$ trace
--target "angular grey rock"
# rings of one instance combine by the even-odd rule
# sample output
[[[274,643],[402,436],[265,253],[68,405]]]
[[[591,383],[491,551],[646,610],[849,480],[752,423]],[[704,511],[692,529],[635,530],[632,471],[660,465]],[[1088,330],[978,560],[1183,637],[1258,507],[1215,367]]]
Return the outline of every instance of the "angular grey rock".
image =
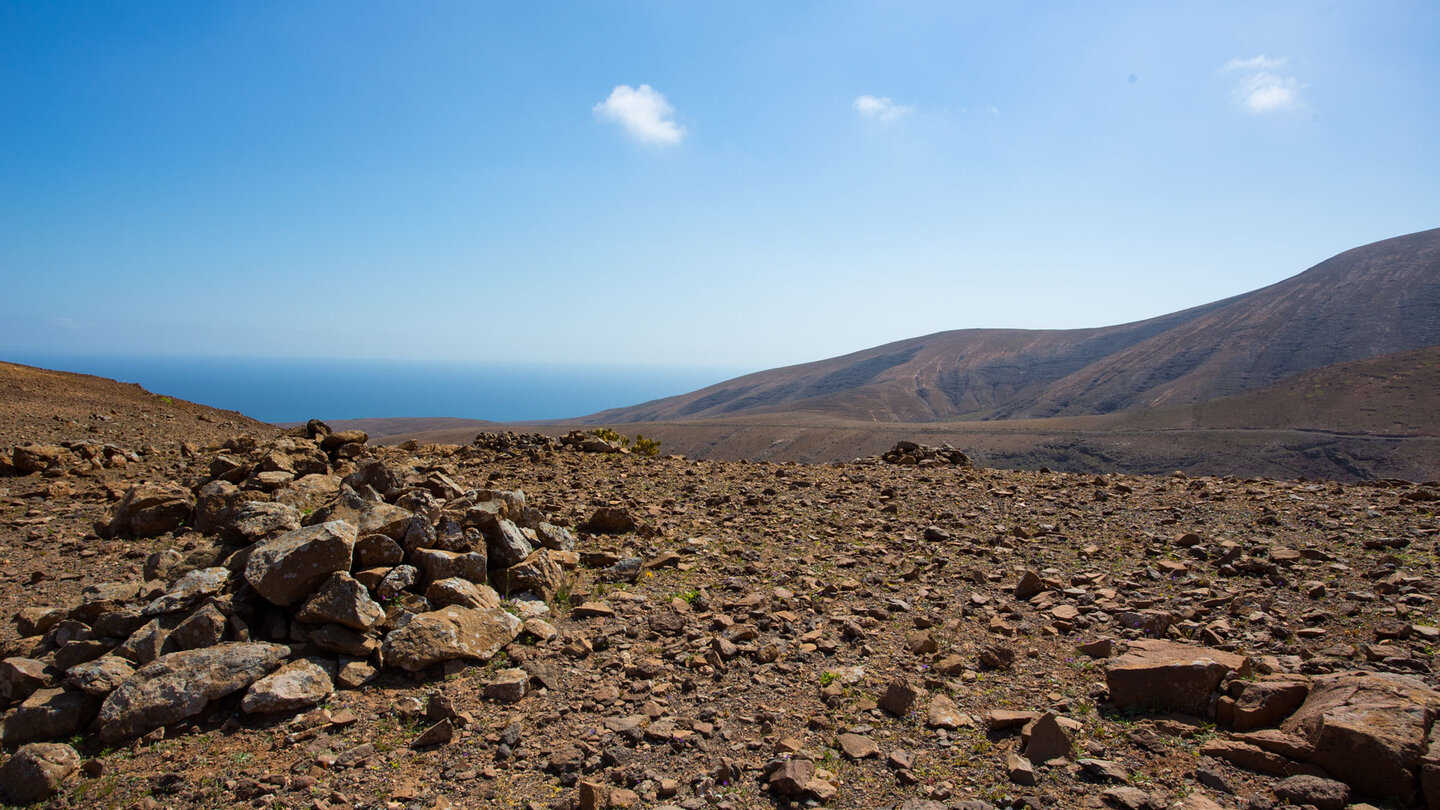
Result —
[[[575,536],[569,529],[546,522],[539,522],[535,528],[537,538],[545,548],[558,551],[573,551],[577,543]]]
[[[157,580],[170,584],[185,573],[183,556],[177,551],[173,549],[165,549],[151,554],[147,559],[143,568],[143,574],[146,581]]]
[[[919,691],[905,678],[897,678],[889,683],[885,693],[878,702],[879,707],[890,713],[899,717],[903,717],[907,715],[919,695]]]
[[[284,665],[277,670],[253,683],[241,703],[242,710],[248,714],[260,714],[294,710],[314,706],[326,699],[334,690],[333,680],[324,668],[308,660],[301,659]]]
[[[454,726],[450,718],[445,718],[425,729],[411,744],[412,748],[421,749],[433,746],[448,744],[454,737]]]
[[[638,523],[625,507],[601,507],[596,510],[585,524],[581,526],[582,530],[595,534],[622,534],[637,531]]]
[[[235,508],[225,534],[227,540],[246,544],[258,542],[291,531],[301,528],[301,513],[295,507],[281,503],[258,501],[245,501]]]
[[[1034,763],[1042,763],[1068,756],[1071,750],[1072,744],[1070,736],[1059,723],[1056,715],[1050,711],[1028,725],[1026,730],[1028,738],[1021,754]]]
[[[74,666],[67,671],[67,683],[79,691],[95,697],[102,698],[130,678],[135,672],[134,667],[126,660],[114,655],[105,655],[95,660]]]
[[[411,671],[420,671],[443,661],[461,659],[488,660],[518,635],[522,623],[519,619],[498,608],[480,609],[450,607],[416,615],[406,624],[386,635],[382,648],[382,659],[386,666],[395,666]]]
[[[326,522],[340,520],[349,523],[357,529],[360,535],[379,533],[397,540],[403,539],[414,515],[407,510],[387,503],[364,500],[357,491],[343,486],[335,502],[312,513],[304,522],[308,525],[316,525]]]
[[[224,480],[216,480],[205,484],[199,491],[196,510],[196,527],[202,532],[212,535],[221,535],[228,531],[236,509],[253,496],[240,490],[235,484]]]
[[[376,586],[376,595],[383,600],[390,600],[414,586],[421,578],[421,572],[413,565],[398,565],[389,571]]]
[[[451,552],[435,549],[419,549],[411,553],[411,561],[423,574],[424,582],[430,582],[455,577],[482,584],[487,583],[487,560],[485,555],[477,552],[461,553]]]
[[[1310,761],[1361,793],[1374,796],[1409,796],[1416,788],[1414,773],[1427,743],[1426,731],[1440,712],[1440,695],[1415,677],[1371,672],[1349,672],[1315,677],[1303,706],[1280,726],[1282,731],[1303,738],[1315,748]]]
[[[42,661],[26,658],[12,657],[0,660],[0,704],[21,700],[49,683],[49,678],[45,671],[45,665]]]
[[[1244,656],[1189,644],[1147,639],[1130,642],[1127,654],[1111,661],[1106,673],[1106,681],[1113,701],[1119,709],[1165,710],[1205,717],[1207,713],[1211,695],[1227,672],[1248,673],[1250,665]]]
[[[20,748],[0,769],[0,799],[19,805],[27,805],[46,800],[58,793],[62,782],[80,767],[81,757],[69,744],[35,743]]]
[[[132,678],[112,692],[101,707],[97,721],[101,741],[108,743],[123,741],[162,726],[201,714],[210,702],[245,688],[270,672],[288,656],[289,648],[282,645],[259,642],[242,643],[232,642],[208,648],[165,655],[138,670]]]
[[[191,571],[183,576],[162,596],[150,602],[143,612],[147,617],[187,610],[206,597],[218,593],[224,589],[229,580],[231,573],[226,567],[216,567]]]
[[[79,691],[56,688],[37,690],[7,715],[0,741],[7,747],[36,741],[68,737],[85,727],[94,716],[99,702],[96,698]]]
[[[346,476],[343,480],[344,485],[356,491],[367,486],[374,489],[382,495],[388,496],[399,491],[403,485],[399,476],[392,472],[381,459],[364,459],[359,462],[356,471]]]
[[[52,467],[63,467],[72,462],[74,457],[69,450],[61,446],[29,444],[15,447],[11,453],[12,465],[22,474],[42,472]]]
[[[551,556],[549,549],[542,548],[528,556],[524,561],[509,568],[493,571],[491,577],[496,590],[508,596],[526,592],[532,593],[546,601],[553,600],[564,582],[564,572]]]
[[[499,670],[490,682],[485,685],[483,695],[485,699],[505,703],[516,703],[523,699],[528,691],[529,675],[525,670],[517,668]]]
[[[533,551],[533,547],[520,528],[510,520],[491,516],[487,519],[482,519],[479,527],[485,538],[487,553],[492,565],[497,568],[508,568],[525,560]]]
[[[338,624],[326,624],[309,630],[309,642],[322,649],[358,658],[366,658],[375,652],[380,646],[379,638]]]
[[[140,584],[135,582],[103,582],[84,587],[81,592],[81,602],[69,612],[69,618],[88,624],[92,623],[101,615],[125,607],[125,603],[137,597],[140,592]]]
[[[781,761],[771,772],[768,778],[768,784],[772,792],[782,796],[790,796],[794,797],[803,795],[815,775],[816,767],[812,760],[801,758],[793,758]]]
[[[197,649],[213,646],[223,640],[228,621],[226,616],[213,604],[207,604],[182,621],[168,636],[166,649],[184,650]]]
[[[356,630],[367,630],[381,623],[385,618],[385,612],[370,596],[368,590],[346,571],[337,571],[330,576],[313,596],[306,601],[296,617],[301,622],[320,624],[325,623],[337,623]]]
[[[404,550],[394,539],[382,534],[369,534],[358,538],[354,551],[355,564],[360,568],[394,567],[404,561]]]
[[[192,520],[195,508],[195,499],[185,487],[172,483],[146,483],[131,487],[112,511],[112,518],[105,527],[105,536],[112,537],[128,534],[141,538],[152,537],[176,529]]]
[[[152,662],[162,654],[169,634],[159,619],[154,619],[133,632],[127,640],[113,650],[114,654],[118,655],[138,665],[144,665]]]
[[[425,596],[435,609],[453,606],[472,608],[498,608],[501,603],[500,597],[494,589],[486,585],[478,585],[462,578],[454,577],[433,582],[426,590]]]
[[[245,566],[245,579],[262,597],[279,606],[289,606],[308,596],[333,573],[350,569],[356,536],[355,526],[343,521],[333,521],[311,526],[283,534],[257,545],[251,552]]]
[[[1345,810],[1350,796],[1350,789],[1345,783],[1312,775],[1297,775],[1281,780],[1272,787],[1277,798],[1290,805],[1310,805],[1320,810]]]

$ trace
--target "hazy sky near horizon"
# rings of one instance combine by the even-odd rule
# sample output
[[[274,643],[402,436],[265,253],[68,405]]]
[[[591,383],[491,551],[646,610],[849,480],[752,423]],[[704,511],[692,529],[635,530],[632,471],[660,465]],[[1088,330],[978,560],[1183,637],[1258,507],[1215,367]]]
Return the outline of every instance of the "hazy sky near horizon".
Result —
[[[1424,0],[1148,2],[451,2],[57,3],[0,1],[0,360],[9,352],[412,358],[764,368],[814,360],[941,330],[978,327],[1073,328],[1138,320],[1259,288],[1360,244],[1440,225],[1440,4]]]

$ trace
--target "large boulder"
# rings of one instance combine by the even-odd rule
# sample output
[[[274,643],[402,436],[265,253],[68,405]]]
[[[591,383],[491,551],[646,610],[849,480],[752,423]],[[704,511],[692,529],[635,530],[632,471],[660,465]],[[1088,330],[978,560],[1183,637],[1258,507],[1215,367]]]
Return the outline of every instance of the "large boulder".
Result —
[[[225,538],[232,542],[247,544],[253,543],[301,528],[302,515],[298,509],[287,504],[262,501],[246,501],[236,506],[224,532]]]
[[[1203,717],[1208,715],[1211,697],[1227,673],[1248,674],[1248,660],[1243,656],[1194,645],[1153,639],[1130,641],[1128,653],[1110,662],[1106,676],[1112,702],[1121,710],[1171,711]]]
[[[309,660],[301,659],[284,665],[273,673],[255,682],[242,700],[242,709],[245,713],[260,714],[295,710],[314,706],[329,696],[334,688],[331,677],[323,667]]]
[[[370,597],[368,590],[346,571],[337,571],[330,576],[315,594],[306,601],[296,617],[299,621],[314,624],[337,623],[359,631],[368,630],[385,620],[385,610]]]
[[[435,581],[429,586],[424,594],[426,599],[437,609],[454,605],[471,608],[500,608],[501,600],[497,592],[487,585],[473,583],[462,578],[454,577]]]
[[[112,511],[109,523],[104,527],[106,536],[112,537],[130,534],[138,538],[152,537],[175,529],[193,520],[195,501],[189,490],[175,483],[153,483],[145,482],[130,488]]]
[[[349,571],[357,532],[353,525],[344,521],[331,521],[285,533],[260,544],[251,550],[244,571],[246,581],[263,597],[275,605],[289,606],[308,596],[332,574],[338,571]]]
[[[49,681],[45,663],[39,660],[17,657],[0,659],[0,705],[24,699],[36,690],[47,685]]]
[[[509,519],[486,515],[479,520],[479,527],[486,539],[486,550],[492,565],[497,568],[507,568],[523,562],[533,551],[533,547],[520,528]]]
[[[58,792],[63,781],[80,767],[81,759],[76,750],[67,744],[35,743],[20,748],[0,769],[0,800],[18,805],[27,805],[48,799]]]
[[[168,654],[143,667],[107,697],[100,709],[97,724],[101,740],[106,743],[116,743],[145,733],[155,728],[198,715],[213,701],[244,689],[276,668],[289,654],[289,647],[263,642],[230,642],[207,648]]]
[[[502,648],[516,638],[522,625],[519,619],[499,608],[477,609],[452,606],[439,610],[415,615],[406,624],[386,635],[382,648],[382,659],[387,666],[395,666],[410,671],[420,671],[443,661],[461,659],[489,660]]]
[[[547,549],[542,548],[527,557],[523,562],[508,568],[494,571],[491,578],[496,590],[509,596],[528,591],[547,601],[553,600],[564,581],[564,574]]]
[[[424,581],[428,583],[455,577],[481,584],[487,583],[487,556],[478,552],[459,553],[433,549],[418,549],[411,553],[411,561],[424,575]]]
[[[35,741],[69,737],[81,729],[94,717],[99,700],[82,692],[55,688],[37,690],[7,715],[0,738],[7,747]]]
[[[144,610],[144,616],[154,616],[188,610],[205,598],[221,592],[228,583],[231,572],[225,566],[192,570],[179,579],[165,594],[152,601]]]
[[[241,490],[234,484],[224,480],[215,480],[206,484],[199,490],[196,509],[196,526],[201,532],[213,535],[227,532],[237,509],[249,500],[252,495]]]
[[[72,454],[64,447],[49,445],[33,445],[16,446],[12,452],[12,465],[22,474],[41,472],[52,467],[63,467],[73,460]]]
[[[1427,744],[1426,736],[1440,708],[1440,694],[1414,677],[1384,673],[1348,672],[1314,678],[1306,701],[1281,727],[1283,731],[1306,740],[1315,748],[1310,760],[1360,793],[1378,797],[1395,796],[1408,799],[1416,789],[1415,773]]]

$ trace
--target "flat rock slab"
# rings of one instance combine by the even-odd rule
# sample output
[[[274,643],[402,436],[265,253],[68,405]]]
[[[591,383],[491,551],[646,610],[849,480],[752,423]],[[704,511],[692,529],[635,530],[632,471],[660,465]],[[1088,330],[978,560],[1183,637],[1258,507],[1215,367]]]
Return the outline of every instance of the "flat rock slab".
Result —
[[[1211,696],[1227,672],[1248,673],[1248,660],[1243,656],[1194,645],[1153,639],[1130,641],[1128,653],[1112,661],[1107,670],[1106,678],[1112,701],[1121,710],[1170,711],[1203,717],[1207,715]]]
[[[1415,789],[1415,770],[1426,747],[1426,733],[1440,708],[1440,694],[1413,677],[1374,672],[1353,672],[1315,677],[1305,702],[1281,727],[1283,731],[1306,740],[1316,749],[1310,760],[1358,792],[1373,796],[1409,796]]]
[[[836,741],[845,756],[853,760],[859,760],[879,755],[879,747],[871,738],[853,733],[839,734]]]
[[[261,642],[230,642],[207,648],[164,655],[136,671],[135,675],[112,692],[101,707],[97,721],[100,737],[106,744],[123,741],[162,726],[200,714],[210,702],[245,688],[275,669],[289,655],[289,647]]]
[[[440,610],[416,615],[404,626],[386,635],[382,648],[383,660],[387,666],[395,666],[411,671],[420,671],[440,662],[459,659],[489,660],[502,648],[516,638],[522,625],[519,619],[498,608],[468,608],[453,606]]]

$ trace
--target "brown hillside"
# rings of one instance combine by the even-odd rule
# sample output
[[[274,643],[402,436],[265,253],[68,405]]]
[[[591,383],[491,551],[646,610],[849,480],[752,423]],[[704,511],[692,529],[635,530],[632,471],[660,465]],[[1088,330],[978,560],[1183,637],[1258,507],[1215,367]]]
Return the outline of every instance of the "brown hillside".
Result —
[[[748,375],[687,394],[596,414],[579,421],[590,424],[731,418],[744,414],[806,413],[860,421],[915,422],[1102,414],[1130,408],[1198,402],[1255,389],[1312,368],[1440,344],[1440,228],[1379,242],[1343,253],[1297,276],[1255,292],[1133,324],[1081,330],[963,330],[910,339],[832,359]]]
[[[205,445],[241,433],[272,435],[276,428],[233,411],[221,410],[147,391],[142,387],[95,376],[42,369],[0,361],[0,448],[28,442],[45,444],[68,440],[112,443],[132,450],[155,443],[173,444],[183,440]]]

